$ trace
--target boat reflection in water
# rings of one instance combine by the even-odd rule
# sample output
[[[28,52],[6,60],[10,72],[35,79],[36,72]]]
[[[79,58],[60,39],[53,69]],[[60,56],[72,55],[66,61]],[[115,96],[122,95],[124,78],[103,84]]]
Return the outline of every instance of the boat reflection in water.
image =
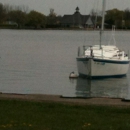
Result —
[[[82,97],[86,98],[93,97],[101,97],[118,98],[127,98],[130,93],[129,92],[129,85],[127,79],[127,77],[123,77],[125,78],[114,78],[98,80],[92,80],[80,78],[77,79],[76,89],[75,96],[78,97]]]
[[[78,78],[77,81],[76,88],[76,92],[75,93],[76,97],[85,97],[83,98],[91,97],[91,83],[92,81],[88,79]]]

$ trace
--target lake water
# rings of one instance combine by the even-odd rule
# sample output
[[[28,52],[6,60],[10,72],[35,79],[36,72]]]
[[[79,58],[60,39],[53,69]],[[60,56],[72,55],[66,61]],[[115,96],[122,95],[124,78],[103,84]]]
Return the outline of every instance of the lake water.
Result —
[[[69,74],[73,71],[77,73],[77,66],[76,62],[77,50],[78,46],[97,44],[97,40],[99,42],[99,31],[75,31],[53,30],[55,31],[49,30],[43,30],[39,31],[31,30],[0,30],[0,92],[5,93],[33,94],[44,94],[61,95],[65,97],[102,97],[121,98],[125,98],[130,99],[130,69],[126,77],[122,78],[112,78],[101,80],[89,80],[80,78],[76,79],[69,79]],[[115,35],[118,46],[126,51],[130,49],[130,32],[124,31],[118,31]],[[105,32],[104,37],[105,41],[109,42],[111,36],[111,32]]]

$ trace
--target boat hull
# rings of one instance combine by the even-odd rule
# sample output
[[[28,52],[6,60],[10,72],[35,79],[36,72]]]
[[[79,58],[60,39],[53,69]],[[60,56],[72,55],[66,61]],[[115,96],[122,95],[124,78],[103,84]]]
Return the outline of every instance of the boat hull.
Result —
[[[77,58],[77,64],[78,68],[79,76],[86,77],[97,78],[114,77],[121,77],[126,75],[128,71],[129,67],[129,63],[130,61],[128,60],[121,61],[117,60],[112,60],[91,58],[92,57],[86,58],[86,57],[84,58]]]

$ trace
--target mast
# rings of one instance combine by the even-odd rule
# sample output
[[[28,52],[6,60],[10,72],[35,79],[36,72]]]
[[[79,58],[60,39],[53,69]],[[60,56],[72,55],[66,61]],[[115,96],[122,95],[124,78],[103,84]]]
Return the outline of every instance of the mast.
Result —
[[[102,23],[100,33],[100,50],[101,48],[102,40],[103,30],[104,32],[104,28],[105,14],[106,4],[106,0],[102,0],[103,4],[102,2]]]
[[[97,14],[98,8],[99,0],[97,2],[96,14],[95,21],[95,27],[96,29],[97,22],[98,12]]]

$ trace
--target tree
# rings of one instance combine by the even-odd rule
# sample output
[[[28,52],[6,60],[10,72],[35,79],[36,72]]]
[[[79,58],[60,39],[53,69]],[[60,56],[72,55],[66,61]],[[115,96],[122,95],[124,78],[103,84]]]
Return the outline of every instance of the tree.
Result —
[[[98,11],[97,13],[93,8],[90,12],[90,15],[93,16],[97,16],[98,15]]]
[[[124,12],[124,19],[126,20],[130,20],[130,9],[128,7]]]
[[[20,10],[12,10],[14,11],[10,11],[9,14],[9,19],[11,22],[15,22],[17,24],[18,28],[22,28],[20,27],[24,26],[26,19],[26,13],[25,13]]]
[[[124,12],[124,14],[125,26],[130,29],[130,9],[128,7]]]
[[[26,16],[28,17],[27,24],[29,26],[37,29],[38,28],[44,28],[46,24],[46,16],[38,12],[33,10],[34,11],[32,11]]]
[[[0,23],[2,23],[5,19],[6,15],[5,10],[3,4],[0,3]]]
[[[50,9],[50,13],[48,17],[47,18],[47,24],[50,25],[55,25],[57,23],[57,19],[56,14],[54,11],[54,9]]]
[[[95,28],[101,24],[101,11],[92,9],[90,12],[91,18],[93,22]]]
[[[105,21],[107,24],[113,26],[111,25],[115,25],[117,28],[121,28],[122,26],[123,15],[123,11],[116,9],[111,9],[113,10],[108,10],[106,16],[106,20]]]

